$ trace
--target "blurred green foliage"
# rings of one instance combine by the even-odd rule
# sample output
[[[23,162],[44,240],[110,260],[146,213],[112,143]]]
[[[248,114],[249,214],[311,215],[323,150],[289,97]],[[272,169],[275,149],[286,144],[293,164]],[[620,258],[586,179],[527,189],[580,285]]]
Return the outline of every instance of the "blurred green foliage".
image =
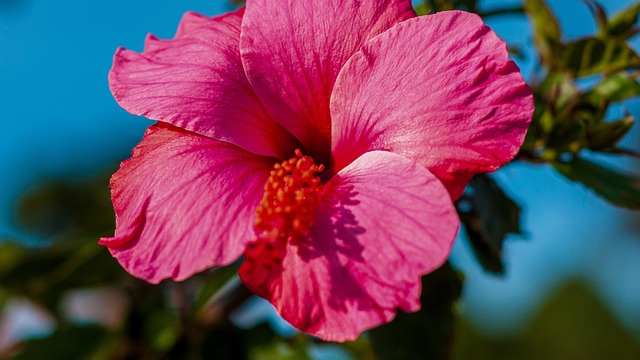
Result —
[[[524,5],[534,30],[533,37],[539,57],[540,69],[530,85],[535,95],[536,109],[532,123],[518,158],[532,162],[552,164],[561,174],[574,181],[582,183],[613,204],[633,209],[640,209],[640,180],[637,175],[629,175],[588,160],[593,154],[639,156],[635,151],[620,147],[619,143],[630,130],[635,120],[629,113],[620,119],[606,119],[610,105],[640,96],[640,58],[627,43],[628,38],[638,32],[637,20],[640,4],[636,3],[611,17],[607,16],[605,10],[595,1],[584,1],[591,10],[599,27],[597,33],[585,38],[574,40],[564,40],[557,20],[544,0],[525,0]]]
[[[640,1],[610,17],[596,1],[584,0],[585,5],[591,10],[599,29],[591,36],[574,40],[564,40],[560,24],[545,0],[524,0],[522,9],[530,21],[532,28],[532,37],[538,56],[537,70],[529,84],[534,94],[535,113],[524,144],[515,160],[539,164],[549,164],[562,175],[589,188],[612,204],[636,210],[640,209],[640,177],[617,170],[591,160],[594,155],[615,156],[640,156],[633,150],[621,147],[619,143],[630,131],[636,119],[628,113],[620,119],[607,119],[611,105],[640,96],[640,58],[626,41],[638,32],[637,20],[640,7]],[[457,205],[465,231],[480,264],[488,271],[495,274],[505,273],[501,258],[503,242],[509,234],[520,234],[519,205],[509,198],[486,174],[471,181],[468,190]],[[457,6],[455,1],[425,1],[422,6],[431,11]]]
[[[495,338],[483,334],[469,324],[463,323],[459,324],[457,343],[454,359],[570,359],[640,359],[640,337],[634,337],[623,328],[600,301],[590,288],[579,281],[571,281],[558,289],[541,307],[524,329],[507,337]]]
[[[442,267],[423,278],[421,301],[423,308],[415,314],[399,313],[391,323],[379,327],[370,331],[370,338],[375,353],[379,359],[399,360],[420,358],[437,360],[450,358],[454,338],[455,316],[453,305],[460,296],[463,279],[461,274],[458,273],[446,262]]]
[[[238,328],[228,316],[252,295],[236,283],[237,264],[203,272],[182,283],[165,282],[158,285],[149,285],[126,274],[105,248],[97,244],[97,238],[113,232],[113,214],[106,175],[97,179],[47,182],[26,195],[17,210],[17,223],[34,237],[48,239],[40,242],[0,241],[0,310],[11,299],[26,299],[54,316],[56,327],[48,336],[25,340],[1,354],[0,358],[36,359],[306,359],[338,346],[350,357],[360,359],[494,359],[610,358],[623,359],[640,359],[639,339],[627,333],[587,287],[574,282],[562,288],[546,303],[523,331],[510,337],[497,339],[486,336],[459,319],[456,304],[463,288],[463,276],[447,264],[423,278],[422,310],[413,314],[400,313],[391,323],[370,331],[355,341],[332,346],[304,334],[283,336],[264,323],[248,329]],[[549,165],[570,180],[581,183],[614,205],[640,210],[640,179],[636,176],[618,171],[589,159],[595,154],[607,156],[639,156],[636,152],[618,145],[636,121],[629,113],[619,119],[607,119],[610,106],[640,95],[640,59],[626,41],[638,33],[640,1],[610,17],[596,1],[585,0],[598,25],[597,33],[585,38],[566,40],[554,14],[544,0],[524,0],[522,6],[497,8],[484,12],[476,0],[426,0],[416,4],[417,13],[424,14],[451,9],[461,9],[478,13],[483,17],[520,13],[530,18],[538,59],[538,69],[530,83],[535,98],[536,110],[527,138],[516,160]],[[480,264],[492,274],[505,274],[502,256],[503,243],[510,234],[520,234],[520,204],[515,203],[488,174],[473,178],[465,193],[456,204],[467,236]],[[113,289],[126,296],[125,308],[116,326],[76,320],[69,316],[64,304],[65,296],[78,289]],[[511,54],[522,54],[517,48]]]
[[[14,358],[17,360],[36,360],[49,359],[53,360],[74,359],[80,359],[105,360],[110,359],[108,352],[104,351],[109,345],[110,340],[107,332],[104,328],[93,325],[87,326],[78,326],[60,329],[56,331],[50,336],[46,338],[33,340]]]

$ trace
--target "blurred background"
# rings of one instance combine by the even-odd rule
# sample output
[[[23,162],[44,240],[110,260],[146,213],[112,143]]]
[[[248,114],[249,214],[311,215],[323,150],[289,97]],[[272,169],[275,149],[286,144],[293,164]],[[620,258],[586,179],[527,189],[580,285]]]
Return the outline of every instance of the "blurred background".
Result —
[[[112,98],[106,81],[113,54],[119,45],[141,52],[146,34],[150,32],[162,38],[172,38],[182,13],[191,9],[210,16],[233,9],[235,5],[224,0],[138,1],[82,1],[0,0],[0,234],[0,309],[0,357],[41,358],[224,358],[240,347],[247,358],[394,358],[384,347],[395,349],[399,346],[378,341],[375,333],[343,346],[325,344],[298,335],[275,317],[268,304],[256,300],[236,309],[231,321],[208,321],[200,336],[185,333],[191,322],[182,311],[181,299],[187,297],[201,307],[232,275],[235,269],[217,270],[181,285],[165,283],[154,288],[127,277],[105,250],[96,244],[98,237],[111,235],[114,227],[107,178],[130,153],[151,121],[125,113]],[[640,215],[612,205],[579,183],[568,180],[547,164],[517,161],[494,173],[493,180],[521,207],[520,234],[509,234],[500,250],[502,271],[488,271],[477,259],[466,232],[462,231],[450,261],[453,269],[442,270],[440,281],[465,278],[453,310],[460,320],[450,325],[458,331],[446,355],[461,358],[605,358],[640,358]],[[527,16],[516,11],[499,12],[484,19],[514,50],[513,55],[528,82],[535,83],[540,70]],[[558,18],[566,41],[596,33],[597,23],[585,2],[574,0],[548,0],[548,4]],[[640,101],[636,98],[616,103],[607,109],[607,119],[640,115]],[[594,153],[591,157],[618,169],[639,174],[638,160],[632,157],[604,156]],[[477,3],[483,12],[522,7],[521,1],[484,0]],[[631,0],[602,0],[601,4],[609,15],[639,3]],[[620,143],[626,148],[639,149],[640,135],[637,125]],[[630,38],[630,47],[640,52],[640,36]],[[598,79],[585,77],[577,85],[588,86]],[[455,300],[460,289],[453,285],[448,296]],[[198,354],[193,354],[193,343],[199,344]]]

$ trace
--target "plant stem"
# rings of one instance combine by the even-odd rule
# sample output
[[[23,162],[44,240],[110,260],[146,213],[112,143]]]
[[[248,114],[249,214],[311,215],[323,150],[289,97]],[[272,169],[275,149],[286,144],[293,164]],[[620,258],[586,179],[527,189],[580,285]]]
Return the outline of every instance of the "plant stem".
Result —
[[[198,316],[198,322],[204,326],[211,326],[223,321],[227,318],[229,314],[235,310],[253,295],[244,285],[237,275],[229,280],[219,291],[214,294],[211,298],[202,308]]]

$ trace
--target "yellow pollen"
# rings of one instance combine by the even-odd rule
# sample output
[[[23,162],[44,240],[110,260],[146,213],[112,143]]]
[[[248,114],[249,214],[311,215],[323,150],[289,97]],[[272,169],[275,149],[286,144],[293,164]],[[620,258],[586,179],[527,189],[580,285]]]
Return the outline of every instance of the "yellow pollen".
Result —
[[[313,221],[323,185],[317,175],[325,170],[323,165],[316,165],[311,157],[303,155],[300,149],[295,149],[295,156],[280,163],[275,164],[264,187],[265,191],[262,199],[257,209],[257,217],[254,225],[258,241],[276,241],[280,247],[289,241],[296,242],[306,234]]]

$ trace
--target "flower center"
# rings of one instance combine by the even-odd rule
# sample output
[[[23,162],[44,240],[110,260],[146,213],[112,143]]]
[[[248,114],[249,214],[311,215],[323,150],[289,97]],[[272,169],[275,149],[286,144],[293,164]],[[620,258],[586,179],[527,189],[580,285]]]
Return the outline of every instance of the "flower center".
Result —
[[[285,253],[287,243],[297,244],[307,233],[314,219],[323,185],[318,175],[324,171],[324,165],[316,165],[313,159],[308,156],[304,156],[300,150],[296,148],[295,156],[280,163],[275,164],[265,185],[263,197],[257,208],[257,217],[253,227],[258,239],[249,244],[244,257],[250,261],[259,259],[268,267],[270,260],[279,262]]]

